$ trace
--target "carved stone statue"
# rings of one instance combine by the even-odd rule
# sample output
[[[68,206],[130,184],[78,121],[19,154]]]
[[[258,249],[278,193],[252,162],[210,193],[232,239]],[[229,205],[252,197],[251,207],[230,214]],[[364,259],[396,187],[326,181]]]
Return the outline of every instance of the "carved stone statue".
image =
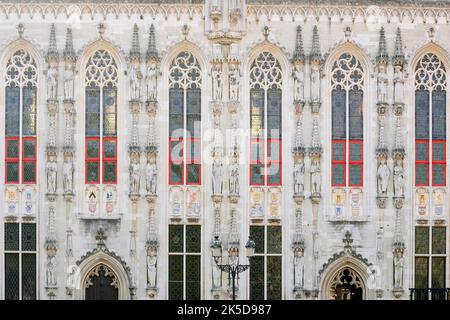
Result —
[[[400,160],[397,160],[394,166],[394,196],[397,197],[403,197],[404,195],[404,170]]]
[[[311,71],[311,97],[312,101],[320,101],[320,69],[319,71],[318,67],[313,67]]]
[[[321,189],[321,178],[320,167],[320,163],[318,159],[313,158],[311,164],[310,170],[311,176],[311,193],[320,193]]]
[[[382,66],[378,74],[377,83],[377,88],[378,102],[386,103],[387,101],[387,94],[388,88],[387,90],[388,84],[388,78],[385,70]]]
[[[68,160],[65,160],[63,164],[63,185],[64,193],[69,193],[73,192],[73,182],[74,166],[73,162]]]
[[[239,166],[237,162],[232,162],[229,166],[229,193],[231,194],[235,194],[235,195],[239,194]]]
[[[156,63],[151,63],[147,65],[146,76],[146,80],[145,78],[146,83],[147,93],[147,100],[150,101],[156,101],[157,99],[157,86],[158,72]]]
[[[303,288],[304,286],[304,257],[301,253],[301,255],[294,255],[294,279],[295,279],[294,283],[294,287],[297,288]]]
[[[390,171],[386,163],[386,159],[382,159],[380,164],[377,170],[377,189],[378,195],[386,195],[387,191],[389,177],[390,175]]]
[[[47,192],[51,194],[56,193],[57,177],[57,166],[56,161],[53,160],[55,159],[51,159],[48,163],[47,161],[46,169],[47,181]]]
[[[222,194],[222,173],[223,165],[219,158],[215,157],[212,167],[212,190],[213,194]]]
[[[129,77],[130,81],[130,99],[140,99],[140,89],[141,85],[142,75],[141,71],[133,64],[131,64],[130,69]]]
[[[129,168],[130,174],[130,193],[135,194],[139,194],[140,184],[140,166],[138,162],[136,161],[132,161],[130,165],[130,170]]]
[[[404,75],[402,71],[401,72],[401,67],[397,66],[395,67],[394,76],[394,102],[398,102],[399,103],[404,101]]]
[[[293,72],[294,82],[294,98],[296,101],[300,101],[304,100],[304,83],[305,77],[304,70],[303,66],[296,64]]]
[[[57,71],[56,67],[49,67],[48,71],[47,72],[47,98],[50,99],[56,99],[57,97]]]
[[[401,250],[395,250],[394,253],[394,288],[402,288],[403,286],[403,277],[404,259],[403,254]]]
[[[212,69],[213,89],[213,100],[217,101],[221,100],[222,96],[222,78],[220,65],[216,66],[215,65]]]
[[[156,287],[157,264],[157,256],[155,255],[147,255],[147,281],[148,287],[152,288]]]
[[[57,284],[55,275],[56,267],[56,259],[55,255],[50,255],[49,257],[48,255],[47,268],[46,274],[47,278],[47,286],[54,286]]]
[[[305,166],[304,161],[297,161],[294,165],[293,175],[294,181],[294,194],[300,194],[304,192],[304,180]]]
[[[230,72],[229,78],[230,90],[230,100],[233,101],[238,101],[239,99],[239,92],[240,78],[240,74],[239,70],[237,66],[234,66]]]
[[[146,189],[148,194],[156,194],[157,171],[157,166],[155,161],[154,159],[149,161],[148,160],[146,167]]]
[[[73,66],[69,66],[65,68],[64,77],[64,98],[67,100],[73,100],[74,98],[74,73]]]

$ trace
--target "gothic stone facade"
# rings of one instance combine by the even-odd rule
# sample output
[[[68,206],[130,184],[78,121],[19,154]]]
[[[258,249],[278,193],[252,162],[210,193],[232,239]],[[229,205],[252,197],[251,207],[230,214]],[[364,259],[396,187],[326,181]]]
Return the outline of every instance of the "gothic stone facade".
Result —
[[[0,206],[0,299],[231,299],[229,277],[217,268],[211,253],[211,245],[223,247],[220,264],[248,264],[244,248],[250,235],[256,246],[249,269],[239,275],[237,297],[244,299],[408,299],[410,288],[448,287],[450,280],[448,253],[448,188],[446,95],[450,63],[450,6],[443,1],[421,1],[416,5],[399,0],[388,4],[345,1],[290,1],[213,0],[209,1],[142,1],[104,4],[22,1],[15,4],[0,2],[1,29],[0,44]],[[106,281],[110,289],[101,294],[98,281]]]

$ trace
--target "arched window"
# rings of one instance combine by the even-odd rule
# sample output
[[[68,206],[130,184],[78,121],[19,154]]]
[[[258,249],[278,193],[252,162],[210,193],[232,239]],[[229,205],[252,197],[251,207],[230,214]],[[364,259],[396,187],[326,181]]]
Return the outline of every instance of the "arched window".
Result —
[[[5,143],[6,147],[5,164],[5,183],[10,184],[36,184],[37,140],[36,136],[37,102],[37,88],[38,72],[36,63],[30,53],[21,49],[15,52],[8,61],[6,68],[5,107]],[[36,263],[36,222],[23,222],[20,218],[17,222],[5,222],[4,229],[5,263],[4,268],[5,300],[33,300],[37,298]]]
[[[196,58],[190,52],[182,51],[172,62],[169,74],[169,184],[174,185],[180,185],[184,184],[193,185],[197,185],[201,184],[201,71],[200,66]]]
[[[359,61],[350,53],[343,53],[335,62],[332,69],[331,85],[332,109],[332,186],[348,186],[355,187],[363,185],[363,84],[363,70]]]
[[[281,185],[282,181],[281,175],[282,169],[281,165],[282,137],[281,119],[282,117],[282,73],[280,64],[270,52],[263,52],[252,62],[250,70],[250,126],[251,130],[250,153],[250,185]]]
[[[85,109],[86,165],[86,184],[93,184],[102,183],[115,184],[117,181],[117,95],[118,73],[116,62],[112,56],[106,50],[97,50],[89,59],[86,66],[85,91]]]

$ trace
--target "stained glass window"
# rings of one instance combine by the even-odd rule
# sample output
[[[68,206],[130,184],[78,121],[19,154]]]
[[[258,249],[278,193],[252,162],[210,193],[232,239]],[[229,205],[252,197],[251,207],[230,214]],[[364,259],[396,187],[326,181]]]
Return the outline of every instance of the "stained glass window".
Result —
[[[415,287],[418,288],[428,288],[428,268],[429,270],[428,262],[428,258],[424,257],[416,257],[415,260]]]
[[[19,272],[20,268],[19,263],[19,254],[15,253],[5,253],[5,300],[20,300],[19,291],[20,274]]]
[[[415,253],[418,254],[428,254],[429,246],[429,228],[427,227],[416,227],[415,230]]]
[[[19,249],[19,223],[5,223],[5,251],[18,251]]]
[[[36,298],[36,254],[22,254],[22,300],[35,300]]]
[[[250,299],[255,300],[264,300],[264,256],[255,256],[250,258],[250,269],[249,267],[250,273]]]
[[[432,253],[435,254],[445,254],[446,252],[446,227],[433,227],[432,230]]]

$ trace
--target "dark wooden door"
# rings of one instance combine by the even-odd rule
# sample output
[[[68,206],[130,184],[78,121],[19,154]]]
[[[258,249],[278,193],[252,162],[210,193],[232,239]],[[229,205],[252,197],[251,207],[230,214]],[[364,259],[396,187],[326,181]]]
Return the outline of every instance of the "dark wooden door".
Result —
[[[105,271],[101,268],[97,276],[91,277],[91,281],[93,285],[86,289],[86,300],[118,300],[118,288],[111,285],[113,281],[113,277],[109,275],[110,276],[105,276]]]

